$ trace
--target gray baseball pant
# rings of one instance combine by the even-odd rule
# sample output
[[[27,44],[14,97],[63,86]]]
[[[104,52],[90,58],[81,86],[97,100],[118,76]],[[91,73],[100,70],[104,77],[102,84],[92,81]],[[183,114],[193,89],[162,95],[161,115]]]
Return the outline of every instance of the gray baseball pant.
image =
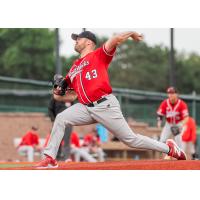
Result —
[[[168,154],[170,148],[166,144],[142,135],[134,133],[127,123],[121,112],[120,105],[117,99],[114,95],[111,94],[106,96],[107,100],[98,104],[93,107],[89,107],[80,103],[75,104],[57,115],[55,120],[49,142],[47,146],[44,151],[44,154],[48,155],[55,159],[59,146],[64,134],[65,127],[69,125],[76,126],[92,124],[98,122],[105,126],[105,127],[121,141],[130,147],[135,148],[141,149],[154,150]]]
[[[70,157],[70,138],[72,130],[72,125],[71,127],[70,125],[66,127],[63,139],[64,141],[63,151],[64,157],[61,159],[65,161],[66,160]]]

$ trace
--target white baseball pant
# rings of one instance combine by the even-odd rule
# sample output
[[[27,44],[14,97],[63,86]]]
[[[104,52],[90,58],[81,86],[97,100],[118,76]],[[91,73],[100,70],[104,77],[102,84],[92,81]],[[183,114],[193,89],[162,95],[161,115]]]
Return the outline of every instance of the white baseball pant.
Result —
[[[172,124],[168,124],[170,123],[166,122],[162,130],[160,137],[160,141],[165,143],[167,139],[168,139],[172,136],[171,127],[174,125]],[[184,129],[182,129],[180,134],[179,134],[176,136],[174,136],[174,139],[178,146],[182,149],[183,149],[182,135],[184,131]],[[181,126],[178,122],[177,126]]]
[[[27,156],[27,160],[30,162],[33,162],[34,160],[34,148],[32,146],[26,145],[22,145],[24,146],[20,146],[18,149],[18,153],[22,155],[26,155]]]
[[[75,104],[57,115],[55,120],[49,142],[47,146],[44,151],[44,154],[48,155],[55,159],[59,146],[64,134],[65,127],[69,125],[76,126],[92,124],[98,122],[105,126],[105,127],[121,141],[130,147],[135,148],[151,150],[155,150],[160,152],[167,153],[169,152],[169,148],[166,144],[142,135],[134,133],[127,123],[121,112],[120,105],[117,99],[114,95],[111,94],[106,96],[107,100],[98,104],[93,107],[89,107],[80,103]]]
[[[81,148],[71,147],[71,154],[75,156],[74,157],[75,162],[80,162],[82,158],[84,161],[91,162],[96,162],[98,161],[94,158],[92,156],[87,150],[88,149]]]

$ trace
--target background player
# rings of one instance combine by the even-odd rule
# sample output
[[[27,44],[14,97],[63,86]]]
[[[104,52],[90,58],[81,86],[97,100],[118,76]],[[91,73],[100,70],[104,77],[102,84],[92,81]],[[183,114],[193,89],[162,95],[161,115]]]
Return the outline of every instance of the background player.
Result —
[[[187,104],[182,100],[179,98],[177,90],[175,87],[169,87],[167,90],[168,98],[163,101],[162,102],[159,107],[157,111],[157,116],[158,114],[157,121],[158,119],[157,124],[158,128],[161,128],[162,120],[165,117],[166,121],[161,133],[160,140],[161,142],[165,142],[172,136],[174,136],[174,138],[177,144],[180,148],[184,148],[182,146],[182,134],[184,130],[184,125],[187,123],[189,115]]]
[[[98,122],[103,125],[121,141],[130,147],[144,149],[154,150],[165,153],[178,159],[186,159],[185,153],[176,145],[174,141],[168,140],[166,144],[162,143],[141,135],[134,133],[128,125],[121,112],[120,104],[113,94],[108,75],[108,68],[118,46],[124,42],[129,38],[137,42],[142,41],[143,36],[135,32],[128,32],[117,34],[108,40],[102,47],[95,49],[97,42],[96,37],[92,32],[86,31],[79,34],[72,34],[72,37],[75,41],[75,50],[80,54],[80,58],[76,60],[63,81],[58,87],[54,89],[54,97],[61,100],[63,98],[61,95],[65,94],[66,87],[73,88],[78,97],[79,103],[75,104],[61,113],[57,115],[48,145],[44,151],[45,158],[35,166],[39,168],[57,167],[58,165],[55,159],[61,141],[64,133],[65,127],[69,125],[84,125]]]
[[[34,160],[34,152],[41,152],[42,148],[39,144],[39,135],[37,131],[39,129],[35,126],[32,126],[31,130],[27,132],[26,133],[22,138],[20,143],[18,147],[17,148],[18,152],[20,155],[24,155],[24,153],[27,157],[27,159],[29,162],[33,162]]]
[[[195,149],[196,144],[197,134],[196,136],[197,128],[196,121],[191,117],[190,116],[187,122],[184,126],[184,130],[182,136],[182,146],[183,150],[187,153],[188,157],[195,160],[196,159],[198,159],[198,154],[196,152],[196,147]]]

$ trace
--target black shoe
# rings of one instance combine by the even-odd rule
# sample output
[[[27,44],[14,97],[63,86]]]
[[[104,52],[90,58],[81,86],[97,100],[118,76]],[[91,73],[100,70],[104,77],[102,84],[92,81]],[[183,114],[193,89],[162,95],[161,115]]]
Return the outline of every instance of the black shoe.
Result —
[[[199,160],[199,157],[197,153],[193,153],[195,154],[192,154],[192,160]]]

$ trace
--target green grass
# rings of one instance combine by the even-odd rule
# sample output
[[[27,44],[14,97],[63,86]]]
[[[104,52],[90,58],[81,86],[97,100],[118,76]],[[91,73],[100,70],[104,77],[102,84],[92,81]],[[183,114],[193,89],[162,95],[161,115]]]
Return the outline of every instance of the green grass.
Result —
[[[3,163],[1,164],[0,165],[0,169],[3,168],[9,168],[22,167],[26,167],[34,165],[31,163],[24,164],[18,163],[4,163],[6,164]]]

